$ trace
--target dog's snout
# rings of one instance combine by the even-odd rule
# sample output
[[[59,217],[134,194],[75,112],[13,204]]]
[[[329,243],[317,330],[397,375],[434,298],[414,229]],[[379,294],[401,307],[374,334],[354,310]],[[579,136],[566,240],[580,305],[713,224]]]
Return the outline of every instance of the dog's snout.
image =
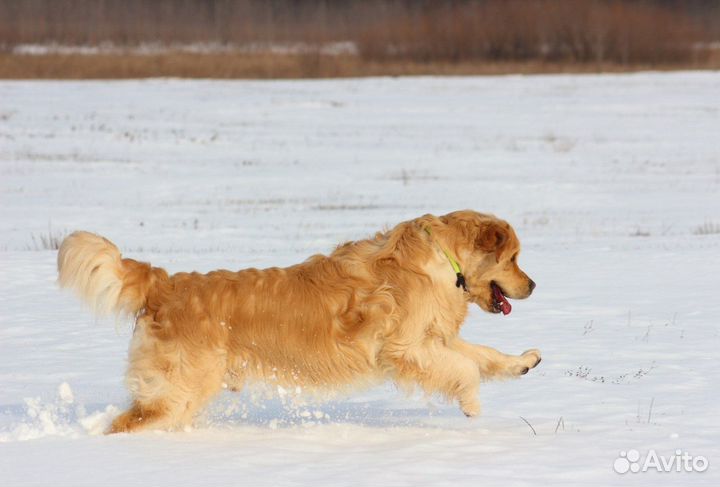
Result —
[[[536,287],[536,283],[531,279],[527,279],[529,280],[529,293],[532,293]]]

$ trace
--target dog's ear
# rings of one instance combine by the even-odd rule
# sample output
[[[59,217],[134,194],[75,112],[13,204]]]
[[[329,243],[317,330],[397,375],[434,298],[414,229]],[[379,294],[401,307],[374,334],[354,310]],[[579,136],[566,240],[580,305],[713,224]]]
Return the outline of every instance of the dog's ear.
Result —
[[[500,258],[508,243],[510,236],[508,228],[501,223],[497,222],[491,222],[481,225],[475,240],[475,248],[487,253],[494,253],[496,257],[496,261],[499,262]]]

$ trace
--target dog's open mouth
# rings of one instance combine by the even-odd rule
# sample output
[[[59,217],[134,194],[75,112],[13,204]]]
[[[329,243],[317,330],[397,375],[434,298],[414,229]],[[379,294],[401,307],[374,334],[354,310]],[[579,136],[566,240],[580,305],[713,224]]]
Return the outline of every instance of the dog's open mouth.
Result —
[[[508,302],[501,289],[495,282],[491,282],[491,287],[493,295],[493,309],[497,312],[501,312],[505,315],[507,315],[511,312],[512,308],[511,304]]]

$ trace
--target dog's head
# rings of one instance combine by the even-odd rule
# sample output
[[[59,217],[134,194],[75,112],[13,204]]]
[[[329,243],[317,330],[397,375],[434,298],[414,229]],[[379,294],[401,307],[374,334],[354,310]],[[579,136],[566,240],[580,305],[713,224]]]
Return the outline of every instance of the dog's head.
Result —
[[[447,244],[461,262],[471,300],[488,312],[509,314],[511,307],[506,298],[521,299],[528,298],[535,288],[535,283],[518,267],[518,257],[520,249],[520,243],[513,229],[508,223],[493,216],[479,213],[469,210],[450,213],[439,218],[443,225],[441,231]]]

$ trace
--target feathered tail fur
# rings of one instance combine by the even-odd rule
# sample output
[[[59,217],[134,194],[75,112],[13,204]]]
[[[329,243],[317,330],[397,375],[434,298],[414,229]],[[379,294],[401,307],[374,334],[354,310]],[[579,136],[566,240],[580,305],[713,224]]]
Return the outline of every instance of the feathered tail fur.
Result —
[[[163,270],[132,259],[122,258],[119,250],[113,243],[101,236],[83,231],[76,231],[64,239],[58,253],[58,282],[61,287],[71,289],[84,301],[88,304],[93,312],[99,316],[127,314],[133,315],[146,306],[148,297],[160,282],[168,279],[167,273]]]

